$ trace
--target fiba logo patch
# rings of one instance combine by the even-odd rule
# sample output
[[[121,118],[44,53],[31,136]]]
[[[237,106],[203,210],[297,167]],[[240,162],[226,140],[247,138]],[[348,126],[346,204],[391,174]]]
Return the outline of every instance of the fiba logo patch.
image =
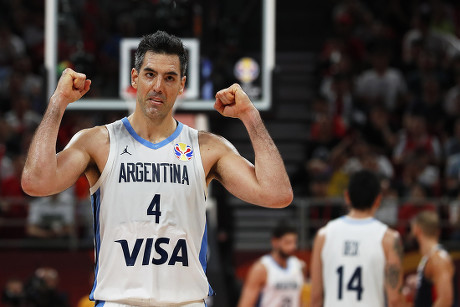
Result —
[[[244,83],[250,83],[257,79],[259,75],[260,71],[260,69],[258,63],[253,59],[249,57],[244,57],[239,60],[235,65],[234,70],[235,77],[239,80]]]
[[[176,143],[174,147],[174,152],[177,158],[182,161],[186,161],[191,160],[191,159],[193,156],[193,152],[192,147],[184,143]]]

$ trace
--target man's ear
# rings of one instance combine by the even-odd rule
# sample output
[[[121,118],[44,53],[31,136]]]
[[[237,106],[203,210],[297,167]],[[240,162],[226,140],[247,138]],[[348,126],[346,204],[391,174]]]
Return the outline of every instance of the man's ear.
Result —
[[[131,73],[131,84],[133,88],[137,89],[137,85],[138,77],[139,76],[138,71],[134,68],[132,68]]]
[[[181,89],[179,90],[179,94],[183,94],[185,87],[186,80],[186,76],[183,76],[181,80]]]

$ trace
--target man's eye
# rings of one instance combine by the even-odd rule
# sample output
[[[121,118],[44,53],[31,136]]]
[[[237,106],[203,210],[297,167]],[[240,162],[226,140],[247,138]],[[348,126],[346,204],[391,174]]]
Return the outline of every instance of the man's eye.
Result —
[[[146,73],[146,76],[149,77],[153,77],[153,73]]]

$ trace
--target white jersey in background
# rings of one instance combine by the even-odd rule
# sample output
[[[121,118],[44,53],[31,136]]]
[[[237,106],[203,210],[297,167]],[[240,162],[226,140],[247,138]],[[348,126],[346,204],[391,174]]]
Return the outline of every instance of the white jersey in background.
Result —
[[[262,289],[260,303],[259,307],[300,307],[300,301],[301,291],[304,283],[304,279],[301,261],[296,257],[292,256],[288,258],[286,268],[281,267],[272,257],[271,255],[266,255],[261,258],[261,263],[265,266],[267,273],[267,277],[265,287]]]
[[[162,142],[155,144],[141,138],[131,126],[127,117],[106,126],[110,136],[110,153],[103,171],[97,183],[90,189],[94,214],[96,261],[95,281],[90,298],[98,302],[97,306],[103,306],[105,301],[140,306],[152,306],[196,302],[203,301],[212,291],[205,276],[207,243],[206,222],[206,198],[207,190],[198,141],[198,131],[180,123],[173,134]]]
[[[384,291],[384,281],[385,257],[382,242],[387,226],[374,218],[356,219],[344,216],[328,223],[325,228],[325,242],[321,253],[324,296],[324,307],[338,307],[347,306],[351,307],[364,306],[381,307],[385,306]]]

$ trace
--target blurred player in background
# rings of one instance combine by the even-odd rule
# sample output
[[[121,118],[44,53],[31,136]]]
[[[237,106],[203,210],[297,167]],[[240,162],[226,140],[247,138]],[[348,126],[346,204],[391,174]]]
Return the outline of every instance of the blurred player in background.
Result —
[[[317,307],[363,306],[384,307],[386,300],[389,307],[398,306],[403,302],[400,294],[403,272],[402,267],[403,249],[399,234],[373,217],[380,204],[381,199],[380,188],[380,183],[376,175],[370,171],[364,170],[352,175],[344,198],[351,209],[347,215],[331,221],[324,227],[319,230],[315,239],[312,254],[311,270],[312,284],[311,292],[312,306]]]
[[[32,140],[22,178],[22,187],[26,193],[36,196],[56,194],[73,185],[84,172],[89,182],[94,215],[96,260],[95,281],[90,297],[98,306],[205,306],[204,299],[213,293],[206,276],[206,259],[207,243],[206,210],[207,186],[215,178],[231,193],[247,202],[268,207],[284,207],[290,204],[293,197],[291,185],[279,152],[265,127],[258,111],[240,86],[235,84],[216,93],[215,108],[221,115],[240,119],[245,126],[251,140],[255,154],[255,164],[244,159],[231,144],[220,136],[195,130],[177,121],[173,116],[173,107],[178,96],[183,93],[186,79],[187,52],[180,38],[158,31],[141,39],[135,54],[135,66],[131,72],[132,85],[137,91],[135,111],[131,115],[107,125],[82,130],[75,135],[63,151],[56,155],[56,141],[61,121],[67,105],[79,99],[90,90],[91,82],[85,75],[67,68],[63,73],[42,120]]]
[[[438,214],[432,211],[422,211],[413,218],[411,225],[411,231],[418,243],[420,252],[423,256],[419,264],[417,271],[417,283],[414,303],[414,307],[428,307],[432,306],[441,307],[458,307],[458,298],[455,268],[454,264],[447,251],[439,244],[440,224]]]
[[[273,230],[271,242],[272,248],[271,253],[264,256],[253,265],[250,270],[246,279],[238,305],[238,307],[252,307],[256,306],[263,307],[301,307],[301,292],[304,285],[304,281],[306,273],[306,267],[305,263],[294,255],[297,248],[298,235],[296,229],[285,224],[281,224]]]

